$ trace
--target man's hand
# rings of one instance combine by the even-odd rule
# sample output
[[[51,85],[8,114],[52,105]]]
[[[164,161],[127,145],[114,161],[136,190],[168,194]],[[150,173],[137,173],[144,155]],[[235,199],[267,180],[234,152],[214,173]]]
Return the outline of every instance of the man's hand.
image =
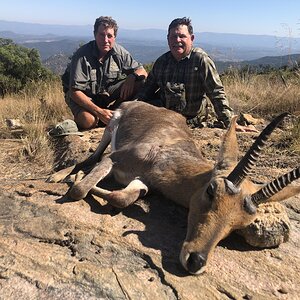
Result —
[[[123,84],[121,88],[120,94],[120,98],[123,100],[127,100],[128,99],[133,95],[135,84],[136,77],[134,75],[130,74],[131,75],[128,75]]]
[[[102,109],[102,108],[97,111],[97,115],[96,117],[102,122],[107,125],[112,117],[113,115],[113,111],[112,111],[108,109]]]

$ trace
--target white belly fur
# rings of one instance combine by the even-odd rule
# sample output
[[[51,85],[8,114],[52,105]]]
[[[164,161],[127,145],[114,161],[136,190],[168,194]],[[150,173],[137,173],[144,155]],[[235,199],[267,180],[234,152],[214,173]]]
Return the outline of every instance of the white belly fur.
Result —
[[[111,150],[113,153],[116,149],[115,143],[116,141],[116,135],[119,123],[119,121],[122,115],[122,111],[119,109],[117,109],[114,113],[112,118],[108,126],[111,133]]]

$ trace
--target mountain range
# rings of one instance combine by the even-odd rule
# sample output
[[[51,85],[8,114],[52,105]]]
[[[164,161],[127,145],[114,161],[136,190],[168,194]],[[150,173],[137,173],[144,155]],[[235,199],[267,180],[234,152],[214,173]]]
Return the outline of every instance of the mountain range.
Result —
[[[299,56],[291,55],[300,53],[300,38],[295,38],[281,37],[265,35],[255,35],[203,32],[196,32],[195,35],[194,45],[203,48],[213,58],[217,65],[222,66],[222,69],[232,62],[241,64],[259,60],[259,64],[264,64],[264,60],[272,64],[272,57],[287,57],[283,59],[275,59],[277,67],[280,60],[282,63],[293,60]],[[29,48],[35,48],[39,50],[43,62],[52,61],[57,58],[61,61],[66,61],[79,46],[81,44],[93,39],[93,25],[87,25],[83,26],[77,25],[52,25],[29,23],[5,21],[0,20],[0,37],[12,39],[16,43]],[[135,59],[144,64],[153,62],[163,53],[167,51],[168,47],[166,38],[167,34],[167,30],[157,29],[153,29],[131,30],[120,28],[118,32],[117,41],[133,54]]]

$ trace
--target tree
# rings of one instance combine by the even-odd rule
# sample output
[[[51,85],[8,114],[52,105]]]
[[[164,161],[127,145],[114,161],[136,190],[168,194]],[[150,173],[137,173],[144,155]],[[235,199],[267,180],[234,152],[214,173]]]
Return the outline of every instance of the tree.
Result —
[[[36,49],[29,49],[15,44],[12,40],[8,39],[4,39],[0,38],[0,96],[4,97],[5,93],[12,93],[17,92],[24,88],[29,82],[43,80],[51,78],[53,74],[41,64],[40,55]]]

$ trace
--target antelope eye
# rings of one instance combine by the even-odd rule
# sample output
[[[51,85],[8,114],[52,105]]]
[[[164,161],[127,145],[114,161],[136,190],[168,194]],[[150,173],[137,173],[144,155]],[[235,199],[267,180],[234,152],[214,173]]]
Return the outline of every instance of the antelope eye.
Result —
[[[206,190],[208,197],[209,195],[210,200],[213,200],[216,188],[216,185],[214,183],[210,183],[207,189],[207,192]]]

